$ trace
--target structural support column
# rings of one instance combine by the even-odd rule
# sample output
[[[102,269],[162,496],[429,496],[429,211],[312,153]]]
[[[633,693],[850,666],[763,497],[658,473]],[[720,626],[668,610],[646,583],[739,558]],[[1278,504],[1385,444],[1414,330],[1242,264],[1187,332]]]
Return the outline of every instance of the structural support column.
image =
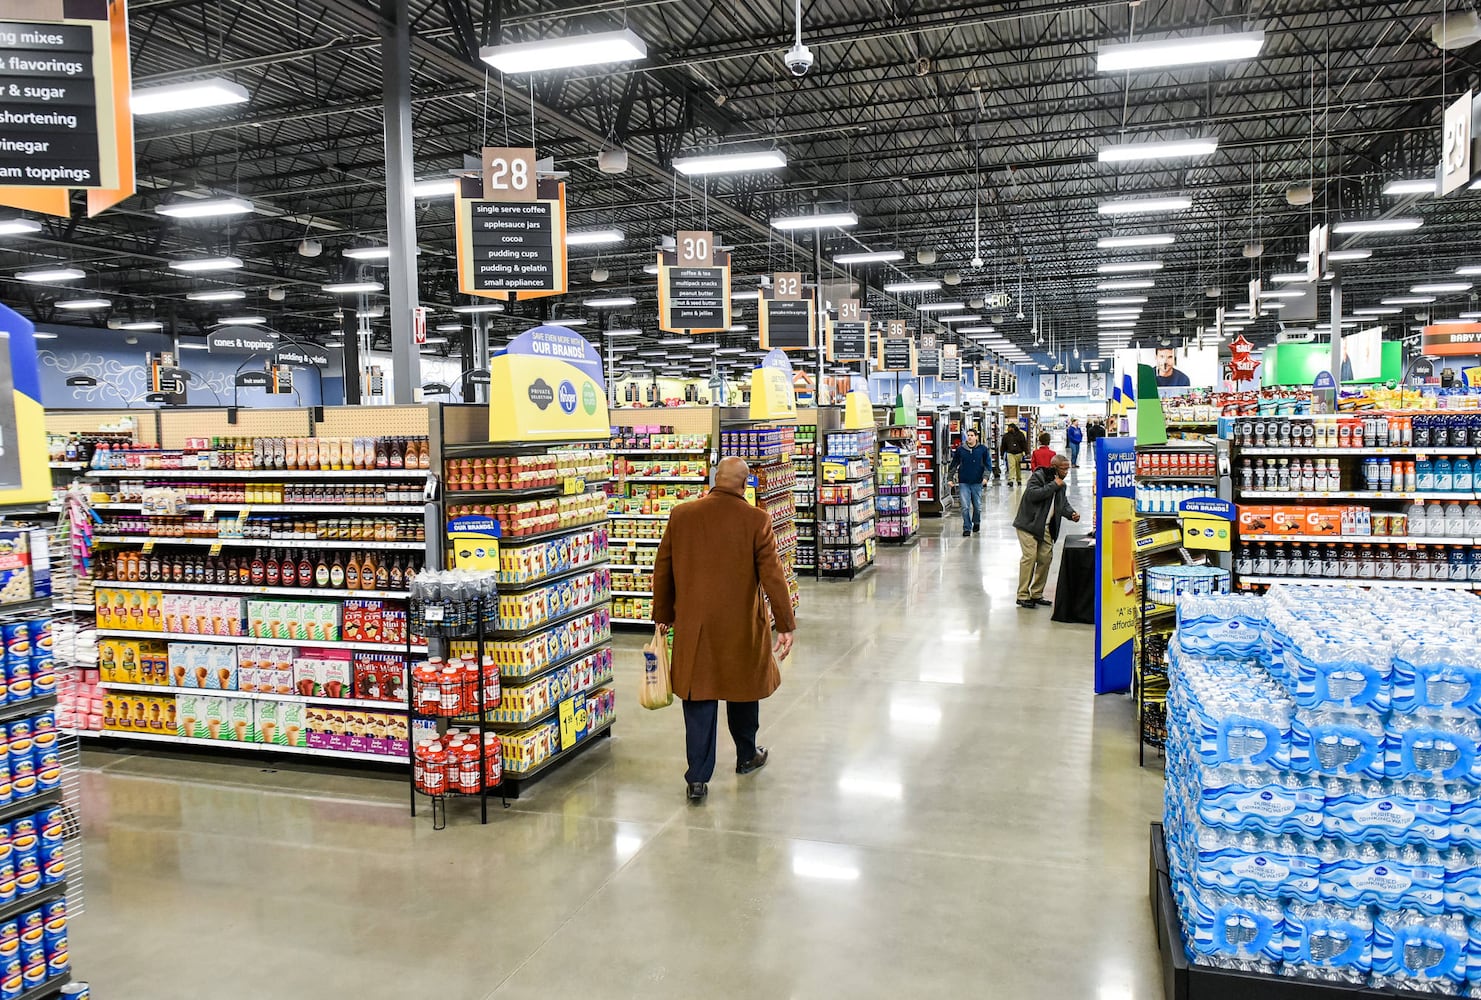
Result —
[[[419,350],[413,341],[412,314],[418,302],[412,156],[410,62],[411,49],[410,10],[398,0],[381,0],[382,30],[382,65],[388,245],[390,249],[388,273],[390,312],[393,403],[412,404],[421,383]]]
[[[1342,380],[1341,374],[1342,366],[1341,320],[1342,312],[1342,291],[1341,270],[1333,265],[1333,279],[1331,284],[1330,319],[1329,335],[1330,339],[1330,347],[1329,370],[1340,391]]]
[[[341,305],[341,346],[343,389],[345,405],[359,405],[361,401],[361,364],[359,351],[358,313],[354,305],[347,302]]]

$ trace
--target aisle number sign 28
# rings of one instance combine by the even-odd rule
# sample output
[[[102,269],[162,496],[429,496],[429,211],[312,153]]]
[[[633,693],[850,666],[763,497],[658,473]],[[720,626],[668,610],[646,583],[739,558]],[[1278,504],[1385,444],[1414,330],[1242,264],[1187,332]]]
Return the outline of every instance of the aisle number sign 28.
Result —
[[[483,152],[483,197],[488,200],[512,202],[537,200],[537,192],[534,149],[530,147],[484,147]]]

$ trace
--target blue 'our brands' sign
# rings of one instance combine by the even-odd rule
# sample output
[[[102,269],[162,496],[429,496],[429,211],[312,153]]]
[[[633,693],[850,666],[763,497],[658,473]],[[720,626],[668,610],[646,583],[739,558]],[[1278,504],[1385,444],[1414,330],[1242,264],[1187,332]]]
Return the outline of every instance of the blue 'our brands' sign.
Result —
[[[1180,513],[1195,514],[1217,517],[1231,521],[1235,520],[1236,510],[1235,506],[1231,501],[1214,498],[1197,498],[1182,501],[1178,508]]]

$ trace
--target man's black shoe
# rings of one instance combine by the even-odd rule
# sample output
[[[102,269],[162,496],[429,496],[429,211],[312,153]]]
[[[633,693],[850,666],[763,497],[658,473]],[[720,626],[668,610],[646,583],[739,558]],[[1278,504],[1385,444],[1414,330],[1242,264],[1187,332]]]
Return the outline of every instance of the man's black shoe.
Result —
[[[1037,609],[1038,605],[1033,601],[1019,600],[1015,603],[1021,608],[1033,610]]]
[[[704,801],[707,795],[707,783],[701,782],[690,782],[687,786],[687,798],[691,804],[698,804]]]
[[[758,747],[755,756],[749,761],[738,765],[735,772],[742,775],[751,773],[765,766],[769,758],[769,751],[763,747]]]
[[[976,533],[980,531],[980,524],[974,524],[972,529],[972,533]]]
[[[1053,605],[1052,601],[1042,598],[1038,598],[1033,603],[1038,606],[1049,607]]]
[[[963,537],[968,537],[973,533],[969,530],[965,530],[961,533]]]

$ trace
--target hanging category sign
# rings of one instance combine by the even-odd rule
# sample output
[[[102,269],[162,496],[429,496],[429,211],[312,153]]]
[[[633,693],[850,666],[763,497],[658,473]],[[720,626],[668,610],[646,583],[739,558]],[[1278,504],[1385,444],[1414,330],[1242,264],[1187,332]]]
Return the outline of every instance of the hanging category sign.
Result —
[[[86,2],[75,0],[28,0],[0,5],[0,13],[24,13],[22,18],[0,20],[0,205],[64,217],[70,215],[71,190],[87,192],[87,215],[92,216],[134,195],[135,181],[132,115],[130,111],[131,75],[125,0]]]
[[[869,345],[869,314],[863,310],[859,299],[841,299],[838,303],[838,318],[828,322],[827,353],[829,360],[840,362],[865,361],[870,356]]]
[[[940,367],[939,378],[944,381],[961,381],[961,363],[958,353],[958,347],[954,344],[947,344],[942,346],[940,354]]]
[[[724,332],[731,324],[731,274],[729,253],[715,250],[715,235],[709,231],[681,231],[677,234],[675,251],[660,251],[658,258],[659,324],[663,331],[685,334]]]
[[[802,275],[798,272],[779,272],[774,274],[771,287],[761,289],[758,305],[758,326],[761,349],[803,350],[816,347],[816,316],[813,290],[802,288]]]
[[[881,371],[896,372],[909,372],[913,377],[916,373],[915,344],[907,337],[892,337],[887,335],[879,341],[879,367]]]
[[[1432,325],[1424,327],[1421,334],[1421,344],[1420,353],[1427,356],[1474,356],[1481,353],[1481,323]]]
[[[455,216],[459,288],[465,294],[508,301],[562,294],[567,290],[566,204],[564,183],[536,177],[534,148],[490,147],[482,151],[483,170],[479,176],[459,179]]]
[[[277,336],[271,332],[260,328],[236,326],[226,326],[207,333],[207,349],[210,354],[249,356],[273,351],[277,344]]]
[[[919,347],[916,365],[916,374],[920,376],[936,376],[940,374],[940,358],[936,333],[922,331],[919,338]]]
[[[50,476],[34,324],[6,306],[0,304],[0,504],[46,503],[51,499]]]

